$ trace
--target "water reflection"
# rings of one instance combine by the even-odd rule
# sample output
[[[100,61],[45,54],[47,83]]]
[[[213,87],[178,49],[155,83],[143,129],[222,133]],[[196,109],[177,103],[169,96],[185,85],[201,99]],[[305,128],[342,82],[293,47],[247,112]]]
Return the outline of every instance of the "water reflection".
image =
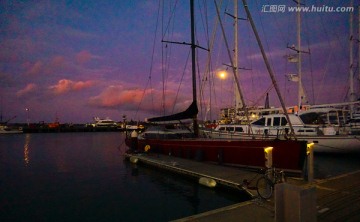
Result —
[[[31,136],[30,134],[26,134],[25,138],[24,149],[24,162],[26,167],[28,167],[30,162],[30,156],[29,154],[30,150],[30,146]]]

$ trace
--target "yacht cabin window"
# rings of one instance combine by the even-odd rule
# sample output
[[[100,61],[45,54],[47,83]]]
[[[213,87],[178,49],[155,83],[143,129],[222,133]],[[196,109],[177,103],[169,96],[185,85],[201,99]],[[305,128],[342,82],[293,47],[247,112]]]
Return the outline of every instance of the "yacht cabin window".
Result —
[[[274,117],[273,124],[273,126],[280,126],[280,117]]]
[[[271,118],[267,118],[267,126],[271,126],[272,125],[271,122],[272,119]]]
[[[235,127],[235,132],[243,132],[243,128],[241,127]]]

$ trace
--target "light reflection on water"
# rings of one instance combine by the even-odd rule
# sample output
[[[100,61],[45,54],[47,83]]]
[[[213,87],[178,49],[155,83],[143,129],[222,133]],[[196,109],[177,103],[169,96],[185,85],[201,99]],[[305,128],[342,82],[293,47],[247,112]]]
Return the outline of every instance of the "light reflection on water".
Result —
[[[196,183],[170,174],[141,166],[133,165],[123,159],[121,151],[125,149],[123,142],[123,134],[111,132],[105,133],[60,133],[38,134],[23,134],[0,137],[0,221],[18,220],[53,221],[115,221],[166,221],[183,217],[243,201],[243,196],[211,190],[200,186]]]
[[[30,149],[30,140],[31,136],[30,134],[26,134],[25,138],[24,151],[24,160],[25,166],[28,166],[30,161],[29,153]]]

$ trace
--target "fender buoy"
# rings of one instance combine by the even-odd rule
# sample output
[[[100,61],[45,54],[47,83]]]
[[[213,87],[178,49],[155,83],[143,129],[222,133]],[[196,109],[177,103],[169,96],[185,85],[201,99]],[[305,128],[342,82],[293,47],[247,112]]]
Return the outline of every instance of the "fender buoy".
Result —
[[[130,162],[136,164],[138,162],[138,158],[134,156],[131,156],[130,158]]]
[[[216,181],[214,179],[203,177],[202,176],[199,180],[199,184],[212,188],[214,188],[216,185]]]

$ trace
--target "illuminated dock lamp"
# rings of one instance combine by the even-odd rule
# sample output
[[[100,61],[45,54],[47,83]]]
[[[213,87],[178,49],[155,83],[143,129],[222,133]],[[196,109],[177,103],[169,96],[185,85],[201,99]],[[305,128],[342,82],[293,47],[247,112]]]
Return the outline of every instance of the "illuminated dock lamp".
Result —
[[[307,179],[309,183],[313,182],[314,178],[314,153],[313,151],[314,143],[307,143],[307,164],[308,162],[307,169]]]
[[[149,151],[151,147],[149,146],[151,145],[147,145],[144,147],[144,151],[147,152]]]
[[[272,151],[273,153],[273,147],[266,147],[265,149],[264,147],[265,161],[265,165],[267,168],[271,168],[273,164]]]
[[[311,155],[309,154],[313,153],[313,149],[314,143],[313,142],[311,143],[307,143],[307,155]]]

